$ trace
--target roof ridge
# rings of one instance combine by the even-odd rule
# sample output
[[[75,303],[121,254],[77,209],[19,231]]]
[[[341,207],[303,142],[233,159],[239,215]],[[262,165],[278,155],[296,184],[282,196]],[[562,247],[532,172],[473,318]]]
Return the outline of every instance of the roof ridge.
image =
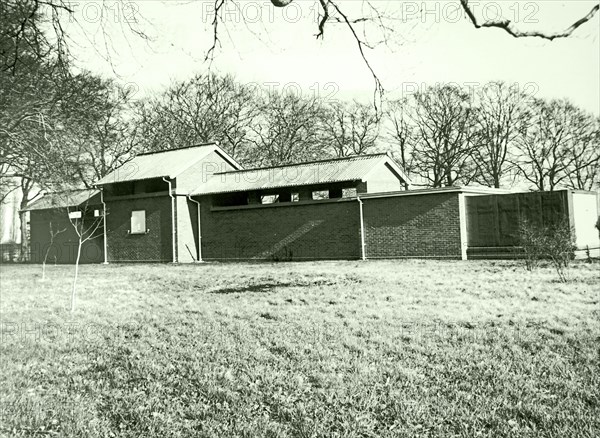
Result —
[[[377,153],[360,155],[355,155],[347,157],[338,157],[329,159],[308,161],[307,162],[293,163],[272,166],[262,167],[258,167],[246,169],[230,171],[222,172],[215,172],[214,175],[218,175],[238,173],[254,171],[261,170],[265,170],[281,168],[298,166],[314,164],[330,162],[345,161],[356,159],[370,158],[380,156],[390,156],[386,151],[381,153]]]
[[[203,143],[194,145],[179,147],[180,148],[165,149],[157,151],[153,151],[141,153],[140,153],[135,156],[144,156],[162,153],[164,153],[182,150],[194,148],[198,147],[213,146],[218,146],[218,142],[206,142],[208,143]]]

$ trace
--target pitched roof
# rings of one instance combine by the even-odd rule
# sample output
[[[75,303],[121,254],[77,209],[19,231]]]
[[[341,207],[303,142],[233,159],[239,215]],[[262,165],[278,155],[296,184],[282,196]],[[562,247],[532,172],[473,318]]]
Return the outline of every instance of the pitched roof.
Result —
[[[234,167],[241,168],[241,166],[215,143],[208,143],[199,145],[162,151],[139,154],[132,160],[104,177],[95,184],[100,185],[122,182],[164,177],[175,178],[184,171],[189,168],[212,152],[217,152],[226,160],[230,162]]]
[[[198,195],[257,190],[275,188],[314,185],[340,182],[363,181],[374,168],[384,162],[390,166],[400,179],[409,181],[401,169],[388,154],[375,154],[288,165],[281,166],[215,173],[190,193],[192,195]]]
[[[82,189],[63,192],[46,193],[42,197],[31,202],[23,211],[42,210],[47,209],[73,207],[81,205],[91,200],[95,196],[99,194],[100,190],[88,189]],[[99,201],[90,201],[94,203],[100,202]]]

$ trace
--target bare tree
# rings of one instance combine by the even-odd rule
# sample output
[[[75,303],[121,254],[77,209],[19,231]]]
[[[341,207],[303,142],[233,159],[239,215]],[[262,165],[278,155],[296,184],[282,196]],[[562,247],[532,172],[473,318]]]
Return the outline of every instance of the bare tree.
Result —
[[[566,183],[569,188],[584,190],[589,190],[600,189],[600,118],[595,118],[590,114],[578,118],[576,130],[580,134],[579,138],[566,153],[568,165],[566,169],[567,177],[568,181]]]
[[[178,147],[217,140],[223,148],[235,158],[245,162],[248,154],[250,125],[258,113],[256,89],[237,83],[232,76],[219,76],[212,74],[198,75],[189,80],[174,84],[162,95],[138,107],[137,122],[140,126],[141,134],[146,140],[145,148],[152,150]]]
[[[86,131],[81,121],[89,120],[93,109],[97,114],[99,109],[87,99],[94,90],[87,87],[91,81],[82,84],[81,78],[87,75],[75,75],[69,45],[73,42],[67,30],[82,30],[75,14],[78,4],[61,0],[8,0],[0,4],[0,182],[3,186],[16,181],[22,196],[21,209],[42,189],[54,190],[56,185],[76,184],[82,180],[88,184],[95,177],[89,174],[90,167],[103,173],[120,160],[109,145],[121,144],[113,138],[105,138],[104,145],[110,151],[93,156],[108,158],[109,162],[90,165],[89,148],[98,144],[90,141],[90,136],[77,142],[73,134],[80,135]],[[21,213],[22,257],[27,254],[26,215]],[[138,26],[139,22],[124,20],[130,30],[140,37],[146,37]],[[107,43],[107,18],[111,14],[102,14],[99,29]],[[115,114],[105,115],[107,131],[114,131]],[[107,53],[112,50],[109,42],[105,46]],[[102,2],[101,8],[113,7]],[[96,138],[102,137],[97,129]],[[123,2],[119,1],[120,6],[125,7]]]
[[[83,206],[76,209],[71,208],[67,208],[67,213],[71,224],[78,238],[77,251],[73,280],[71,290],[71,303],[70,310],[74,313],[76,306],[76,299],[77,285],[82,247],[88,241],[102,236],[102,233],[98,233],[103,224],[103,215],[96,217],[91,216],[87,203]]]
[[[334,151],[335,156],[340,157],[344,157],[352,155],[362,155],[371,152],[376,148],[380,133],[380,115],[376,112],[372,106],[359,103],[355,101],[351,103],[341,102],[335,102],[326,107],[323,116],[323,123],[324,139]]]
[[[387,119],[391,126],[388,130],[388,136],[392,155],[402,166],[406,174],[410,176],[414,169],[413,156],[413,150],[415,142],[415,131],[414,127],[411,123],[409,115],[410,110],[409,106],[411,103],[410,99],[404,98],[398,100],[389,102],[386,113]],[[405,189],[409,190],[409,184],[405,181]]]
[[[47,259],[54,243],[55,238],[60,234],[66,231],[66,228],[62,229],[53,229],[52,221],[50,221],[49,226],[50,239],[48,247],[46,250],[42,263],[42,281],[45,281],[45,276]]]
[[[15,74],[21,71],[30,71],[35,72],[37,65],[47,62],[50,54],[54,59],[54,65],[64,71],[67,69],[68,57],[65,34],[59,20],[60,12],[72,13],[72,9],[63,1],[19,0],[8,0],[0,4],[0,54],[0,71],[7,74]]]
[[[90,31],[79,22],[77,13],[85,4],[64,0],[5,0],[0,5],[0,34],[1,56],[0,71],[14,72],[22,68],[29,69],[30,59],[43,60],[52,57],[56,67],[68,75],[73,57],[70,48],[75,43],[74,35],[83,36],[93,43],[92,50],[112,64],[112,56],[117,51],[111,33],[116,23],[122,35],[130,34],[147,42],[151,40],[150,35],[141,27],[150,24],[137,10],[135,4],[122,0],[108,2],[103,0],[96,5],[99,7],[95,30]],[[122,18],[114,21],[114,12],[118,8]]]
[[[525,134],[519,142],[519,154],[515,162],[522,176],[540,190],[553,190],[560,185],[567,186],[570,180],[577,188],[598,178],[593,175],[594,168],[598,167],[598,159],[597,126],[595,118],[578,108],[566,100],[547,100],[536,99],[533,109],[532,122]],[[592,173],[589,177],[582,175]]]
[[[111,83],[94,77],[86,73],[78,75],[61,77],[41,82],[46,87],[38,93],[47,97],[45,103],[39,102],[36,89],[32,87],[32,94],[16,95],[9,108],[0,105],[0,119],[9,120],[16,114],[11,108],[21,102],[25,108],[32,104],[31,113],[23,117],[19,124],[14,124],[0,142],[6,159],[2,165],[3,173],[0,178],[4,185],[9,181],[16,180],[21,194],[20,212],[21,254],[22,259],[28,254],[27,247],[26,206],[38,196],[42,190],[55,191],[58,187],[75,188],[84,185],[89,188],[92,183],[133,156],[138,141],[132,124],[126,121],[126,111],[120,89]]]
[[[293,92],[285,93],[267,92],[260,105],[260,115],[252,126],[253,136],[252,140],[255,145],[251,162],[256,165],[276,165],[313,160],[323,157],[325,150],[319,128],[322,119],[323,109],[320,101],[314,97],[303,97]]]
[[[16,180],[22,196],[21,210],[34,198],[40,183],[48,181],[49,170],[54,171],[58,165],[50,159],[53,153],[48,146],[48,137],[54,128],[61,99],[65,98],[64,91],[69,89],[63,85],[69,75],[67,58],[64,44],[64,36],[60,28],[49,27],[42,9],[50,8],[53,19],[62,7],[54,3],[29,0],[13,0],[0,4],[0,171],[0,184],[5,185]],[[26,214],[20,212],[22,257],[27,255]]]
[[[433,187],[451,186],[457,183],[467,184],[475,177],[475,170],[472,161],[474,121],[470,98],[465,91],[455,85],[442,85],[428,88],[424,91],[415,93],[412,97],[414,101],[414,107],[411,113],[412,122],[415,126],[415,145],[413,151],[415,170]]]
[[[0,178],[0,180],[2,183],[0,186],[0,204],[2,204],[12,195],[19,189],[19,185],[13,180],[12,181],[6,178]]]
[[[53,141],[60,145],[60,149],[69,153],[64,159],[75,172],[77,182],[88,188],[92,187],[93,183],[133,158],[142,149],[140,129],[132,118],[135,88],[126,88],[112,81],[96,77],[86,71],[72,78],[69,99],[62,102],[60,107],[61,127],[54,132]]]
[[[528,97],[519,90],[517,85],[512,85],[502,82],[490,82],[477,91],[475,110],[475,129],[473,159],[477,168],[476,181],[484,185],[498,188],[505,183],[504,179],[513,169],[512,158],[517,141],[525,132],[528,121]]]

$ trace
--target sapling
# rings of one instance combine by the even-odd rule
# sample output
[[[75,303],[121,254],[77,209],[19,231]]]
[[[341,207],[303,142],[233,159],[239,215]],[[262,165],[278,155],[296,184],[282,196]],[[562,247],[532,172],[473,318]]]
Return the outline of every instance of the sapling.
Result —
[[[53,225],[51,221],[49,224],[50,237],[50,241],[45,253],[42,264],[42,277],[41,281],[45,281],[45,272],[47,260],[51,249],[54,243],[56,236],[66,231],[66,228],[62,229],[53,230]],[[56,263],[56,254],[54,257]]]

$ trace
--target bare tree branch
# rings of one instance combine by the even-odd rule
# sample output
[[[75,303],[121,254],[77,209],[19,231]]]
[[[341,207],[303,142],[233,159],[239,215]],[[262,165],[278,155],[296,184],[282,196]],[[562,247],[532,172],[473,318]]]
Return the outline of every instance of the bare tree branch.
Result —
[[[379,96],[380,100],[384,92],[383,86],[378,76],[371,65],[364,52],[364,47],[373,48],[364,42],[358,35],[352,23],[349,19],[347,15],[343,13],[336,3],[330,0],[329,2],[343,19],[353,36],[357,44],[361,56],[372,76],[375,83],[375,87],[373,97],[373,103],[376,111],[378,111],[378,107],[377,102]]]
[[[323,14],[320,21],[319,22],[318,27],[319,31],[317,35],[316,36],[317,40],[319,38],[323,38],[324,36],[324,31],[325,25],[330,16],[329,14],[328,3],[326,0],[319,0],[320,3],[323,11]]]
[[[469,0],[461,0],[461,6],[476,29],[485,28],[498,28],[502,29],[515,38],[528,37],[537,37],[549,40],[551,41],[558,38],[564,38],[568,37],[578,28],[585,23],[591,20],[596,14],[600,8],[600,4],[596,4],[590,11],[589,13],[561,32],[550,33],[550,34],[539,31],[522,31],[516,28],[511,20],[504,18],[496,20],[489,20],[483,23],[479,23],[478,19],[475,16],[469,4]]]
[[[213,31],[213,40],[211,46],[207,52],[205,57],[205,61],[212,61],[214,57],[214,53],[218,45],[220,45],[220,41],[218,37],[218,29],[219,23],[221,19],[221,13],[224,6],[227,0],[215,0],[215,6],[214,15],[212,23]]]

